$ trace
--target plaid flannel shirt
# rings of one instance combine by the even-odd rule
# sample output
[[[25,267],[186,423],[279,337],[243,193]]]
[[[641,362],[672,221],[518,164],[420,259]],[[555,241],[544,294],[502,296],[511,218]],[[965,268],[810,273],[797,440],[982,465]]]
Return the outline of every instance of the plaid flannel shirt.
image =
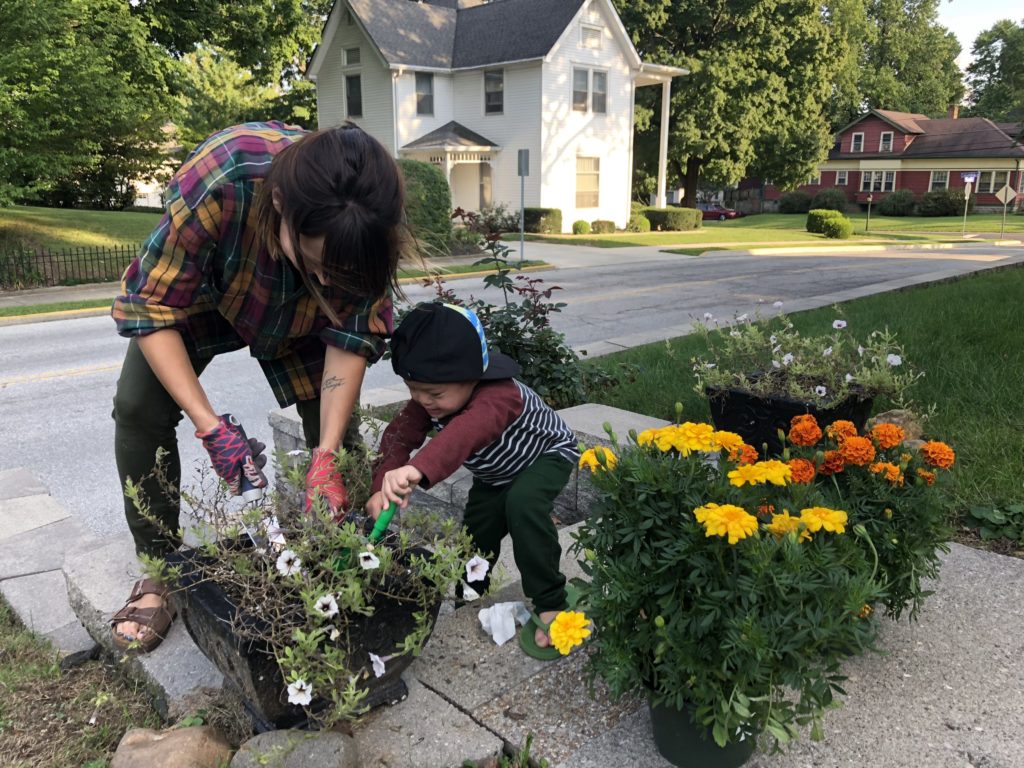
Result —
[[[323,288],[323,294],[342,322],[334,328],[306,289],[298,272],[286,258],[274,259],[256,236],[255,200],[274,155],[304,135],[304,130],[277,122],[242,124],[214,134],[196,148],[169,182],[164,216],[122,278],[121,292],[111,310],[120,336],[143,336],[168,327],[180,331],[190,355],[203,359],[246,347],[259,362],[281,406],[318,397],[324,368],[325,344],[365,356],[371,364],[381,357],[392,328],[392,305],[388,296],[371,302],[336,289]]]

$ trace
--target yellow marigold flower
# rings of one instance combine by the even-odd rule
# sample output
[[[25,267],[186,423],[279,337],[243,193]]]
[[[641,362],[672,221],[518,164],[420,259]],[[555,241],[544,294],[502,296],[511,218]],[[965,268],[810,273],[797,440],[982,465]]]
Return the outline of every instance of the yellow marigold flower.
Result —
[[[864,437],[852,436],[844,440],[839,447],[839,451],[843,458],[845,464],[862,466],[868,464],[874,460],[875,456],[875,449],[870,439]]]
[[[657,435],[658,430],[652,428],[644,430],[637,435],[637,444],[640,446],[645,446],[654,442]]]
[[[554,646],[562,655],[567,655],[576,645],[581,645],[586,638],[592,633],[588,626],[589,622],[584,613],[577,611],[562,611],[551,622],[549,628],[549,635]]]
[[[823,529],[829,532],[844,534],[848,518],[846,511],[834,510],[823,507],[812,507],[801,510],[800,519],[812,533]]]
[[[704,423],[685,422],[677,427],[675,431],[674,447],[684,456],[692,452],[709,452],[717,449],[713,438],[715,431],[711,425]]]
[[[800,458],[796,458],[789,461],[789,465],[791,473],[791,478],[794,483],[809,484],[813,482],[816,472],[814,463],[806,459]]]
[[[864,604],[860,610],[858,614],[858,618],[865,619],[870,617],[873,612],[872,606],[868,604]]]
[[[878,462],[870,465],[869,469],[872,473],[883,474],[888,481],[895,485],[903,485],[904,481],[904,477],[900,467],[888,462]]]
[[[781,514],[776,514],[772,516],[772,522],[764,528],[779,538],[795,531],[800,531],[800,541],[811,540],[811,533],[805,528],[801,530],[802,519],[791,516],[788,510],[784,510]]]
[[[732,486],[741,487],[746,484],[755,485],[765,482],[767,478],[760,462],[752,465],[741,465],[729,472],[727,476]]]
[[[712,443],[716,449],[727,451],[732,459],[733,454],[741,450],[744,444],[743,438],[739,435],[735,433],[727,431],[715,431],[712,436]]]
[[[785,486],[792,476],[792,472],[788,463],[776,460],[768,460],[754,465],[761,469],[765,480],[773,485]]]
[[[853,423],[847,420],[838,420],[826,426],[826,433],[829,438],[838,443],[850,436],[857,436],[857,428]]]
[[[925,484],[930,486],[934,484],[936,477],[936,472],[926,470],[922,468],[918,468],[916,471],[917,476],[923,480]]]
[[[936,441],[930,441],[923,444],[920,449],[925,460],[929,465],[943,469],[949,469],[955,463],[955,454],[952,448],[944,442]]]
[[[694,511],[698,521],[704,525],[707,537],[716,536],[728,537],[728,543],[733,546],[740,540],[756,533],[758,526],[757,518],[750,514],[740,507],[728,504],[724,505],[709,504]]]
[[[812,415],[806,415],[797,416],[792,419],[788,438],[791,443],[801,446],[813,446],[822,438],[822,432],[816,420]]]
[[[903,429],[897,425],[889,423],[878,423],[871,431],[870,436],[879,447],[883,449],[888,449],[896,447],[902,443],[905,438],[905,433]]]
[[[652,439],[659,451],[666,452],[673,449],[676,438],[676,427],[673,425],[653,430]]]
[[[599,446],[595,448],[589,449],[582,454],[579,461],[579,469],[589,468],[594,473],[600,469],[613,469],[617,462],[617,458],[612,451],[603,447]]]

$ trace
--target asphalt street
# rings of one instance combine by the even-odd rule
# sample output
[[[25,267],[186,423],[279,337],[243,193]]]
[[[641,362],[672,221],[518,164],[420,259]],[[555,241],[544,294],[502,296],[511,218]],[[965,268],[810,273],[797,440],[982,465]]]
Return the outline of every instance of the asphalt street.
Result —
[[[648,248],[606,250],[528,244],[530,258],[544,258],[560,269],[530,274],[562,289],[555,296],[567,305],[553,320],[573,346],[600,354],[617,348],[682,334],[693,320],[708,312],[723,320],[744,312],[771,314],[773,302],[782,301],[790,312],[904,285],[1024,260],[1024,249],[990,246],[959,247],[955,250],[870,252],[823,255],[728,255],[691,257],[667,254]],[[101,316],[0,327],[0,470],[27,466],[41,477],[55,498],[99,535],[122,532],[124,525],[112,448],[111,400],[127,340],[117,336],[110,318]],[[277,406],[256,362],[244,350],[215,359],[201,379],[216,409],[237,414],[249,433],[270,442],[267,413]],[[186,419],[178,431],[187,482],[205,455]],[[368,370],[363,392],[401,384],[385,362]],[[501,295],[475,279],[452,281],[461,295],[477,294],[498,304]],[[432,291],[415,285],[407,291],[412,302],[432,297]]]

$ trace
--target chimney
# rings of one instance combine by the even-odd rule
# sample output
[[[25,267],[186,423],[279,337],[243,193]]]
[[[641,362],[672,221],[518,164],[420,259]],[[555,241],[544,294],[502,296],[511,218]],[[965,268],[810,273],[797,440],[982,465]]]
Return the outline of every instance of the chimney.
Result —
[[[957,104],[950,106],[947,115],[948,119],[958,119],[959,116],[960,106]]]

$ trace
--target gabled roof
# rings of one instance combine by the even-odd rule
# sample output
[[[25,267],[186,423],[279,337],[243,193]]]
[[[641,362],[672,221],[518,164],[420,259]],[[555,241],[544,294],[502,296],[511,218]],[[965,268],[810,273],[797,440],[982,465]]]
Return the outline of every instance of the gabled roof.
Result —
[[[451,68],[455,43],[457,10],[451,8],[408,0],[348,0],[349,6],[388,63],[433,68]]]
[[[458,11],[452,68],[474,67],[500,63],[541,58],[549,53],[586,0],[499,0]]]
[[[837,131],[837,135],[843,133],[867,118],[873,116],[881,119],[903,133],[919,134],[924,132],[917,121],[922,120],[928,120],[927,116],[921,114],[870,109],[867,113],[859,116],[853,121]]]
[[[829,154],[829,159],[921,158],[973,158],[996,157],[1024,158],[1024,143],[1014,138],[1015,134],[1007,131],[1013,124],[997,124],[986,118],[953,118],[931,119],[917,114],[908,120],[907,113],[892,113],[888,115],[903,115],[901,122],[909,127],[911,122],[915,128],[913,141],[904,150],[884,153],[873,152],[853,153],[840,151],[834,147]],[[841,133],[872,113],[882,116],[882,111],[874,110],[845,128]]]
[[[421,150],[430,149],[459,148],[463,149],[474,148],[499,148],[498,144],[489,140],[455,121],[450,122],[405,145],[402,149],[407,150],[417,149]]]

